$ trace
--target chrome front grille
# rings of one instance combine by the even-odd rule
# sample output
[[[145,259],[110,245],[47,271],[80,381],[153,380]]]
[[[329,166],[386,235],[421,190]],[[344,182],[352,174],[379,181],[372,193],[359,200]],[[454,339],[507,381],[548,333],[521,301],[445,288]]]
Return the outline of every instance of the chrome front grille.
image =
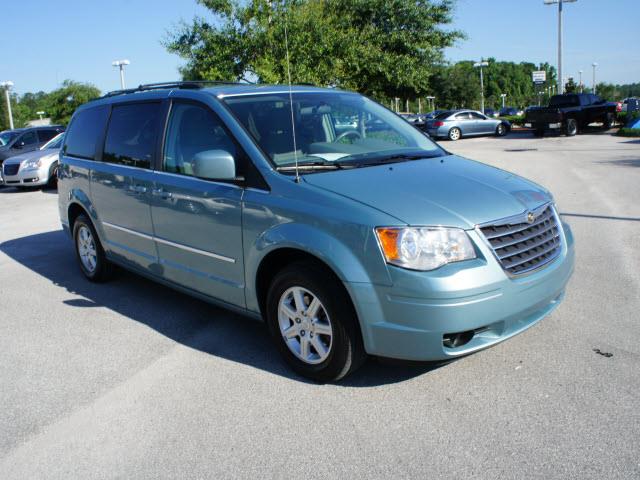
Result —
[[[522,218],[505,223],[486,225],[479,228],[493,249],[496,256],[505,270],[514,275],[521,274],[540,267],[550,262],[558,256],[561,250],[561,241],[560,230],[553,207],[549,205],[530,222],[526,221],[522,222]]]

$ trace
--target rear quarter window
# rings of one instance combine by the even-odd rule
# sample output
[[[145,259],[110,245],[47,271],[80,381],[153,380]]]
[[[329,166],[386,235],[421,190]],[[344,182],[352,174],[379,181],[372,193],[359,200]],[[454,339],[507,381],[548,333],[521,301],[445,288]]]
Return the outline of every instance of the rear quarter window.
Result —
[[[64,154],[67,155],[91,160],[95,159],[96,149],[96,144],[102,135],[105,127],[108,115],[108,106],[99,106],[97,107],[84,109],[75,115],[65,136]]]
[[[135,104],[115,105],[112,110],[105,141],[103,161],[107,162],[142,168],[150,168],[155,149],[160,120],[161,103],[137,103]]]

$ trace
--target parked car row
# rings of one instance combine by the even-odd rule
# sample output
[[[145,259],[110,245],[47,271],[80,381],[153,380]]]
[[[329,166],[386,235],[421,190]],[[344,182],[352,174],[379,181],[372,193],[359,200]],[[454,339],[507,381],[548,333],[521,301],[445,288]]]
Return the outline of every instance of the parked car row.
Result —
[[[53,186],[57,180],[58,152],[62,143],[64,128],[58,125],[43,127],[34,127],[21,129],[7,130],[0,133],[0,184],[18,187],[28,187],[48,185]]]

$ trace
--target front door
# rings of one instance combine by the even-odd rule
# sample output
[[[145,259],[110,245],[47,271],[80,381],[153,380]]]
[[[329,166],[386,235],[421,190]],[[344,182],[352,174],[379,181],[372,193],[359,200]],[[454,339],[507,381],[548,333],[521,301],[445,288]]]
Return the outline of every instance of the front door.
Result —
[[[244,276],[241,221],[241,203],[244,189],[234,184],[201,179],[194,176],[193,161],[198,153],[210,150],[224,150],[230,152],[238,162],[243,153],[217,115],[207,106],[189,101],[174,100],[170,110],[160,171],[155,172],[152,196],[152,214],[156,243],[162,272],[166,279],[231,304],[244,307]]]
[[[103,232],[105,247],[109,254],[140,269],[153,271],[154,266],[157,262],[157,254],[153,237],[150,202],[153,177],[152,167],[161,120],[162,106],[161,102],[144,102],[140,103],[117,104],[113,106],[107,130],[101,162],[96,162],[91,171],[91,195]]]

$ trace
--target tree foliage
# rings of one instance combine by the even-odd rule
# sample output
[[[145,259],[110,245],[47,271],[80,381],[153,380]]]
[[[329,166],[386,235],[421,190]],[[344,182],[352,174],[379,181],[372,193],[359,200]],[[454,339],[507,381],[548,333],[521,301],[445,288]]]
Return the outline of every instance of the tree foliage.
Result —
[[[100,96],[100,92],[95,86],[70,80],[65,80],[60,88],[48,93],[41,91],[34,93],[28,92],[21,96],[14,93],[11,96],[11,104],[15,128],[24,127],[27,122],[39,118],[36,112],[41,111],[45,112],[45,117],[50,117],[53,123],[67,125],[76,108],[86,102]],[[9,129],[9,120],[4,97],[0,103],[0,130]]]
[[[167,49],[185,59],[187,64],[180,70],[184,79],[219,80],[226,81],[253,78],[265,83],[286,83],[288,78],[286,42],[288,38],[291,80],[295,83],[308,83],[337,86],[380,98],[415,97],[429,93],[429,82],[434,66],[443,62],[443,50],[463,36],[459,31],[443,28],[452,21],[453,0],[292,0],[281,2],[262,0],[237,1],[231,0],[199,0],[214,16],[213,22],[198,18],[170,33],[165,43]]]

